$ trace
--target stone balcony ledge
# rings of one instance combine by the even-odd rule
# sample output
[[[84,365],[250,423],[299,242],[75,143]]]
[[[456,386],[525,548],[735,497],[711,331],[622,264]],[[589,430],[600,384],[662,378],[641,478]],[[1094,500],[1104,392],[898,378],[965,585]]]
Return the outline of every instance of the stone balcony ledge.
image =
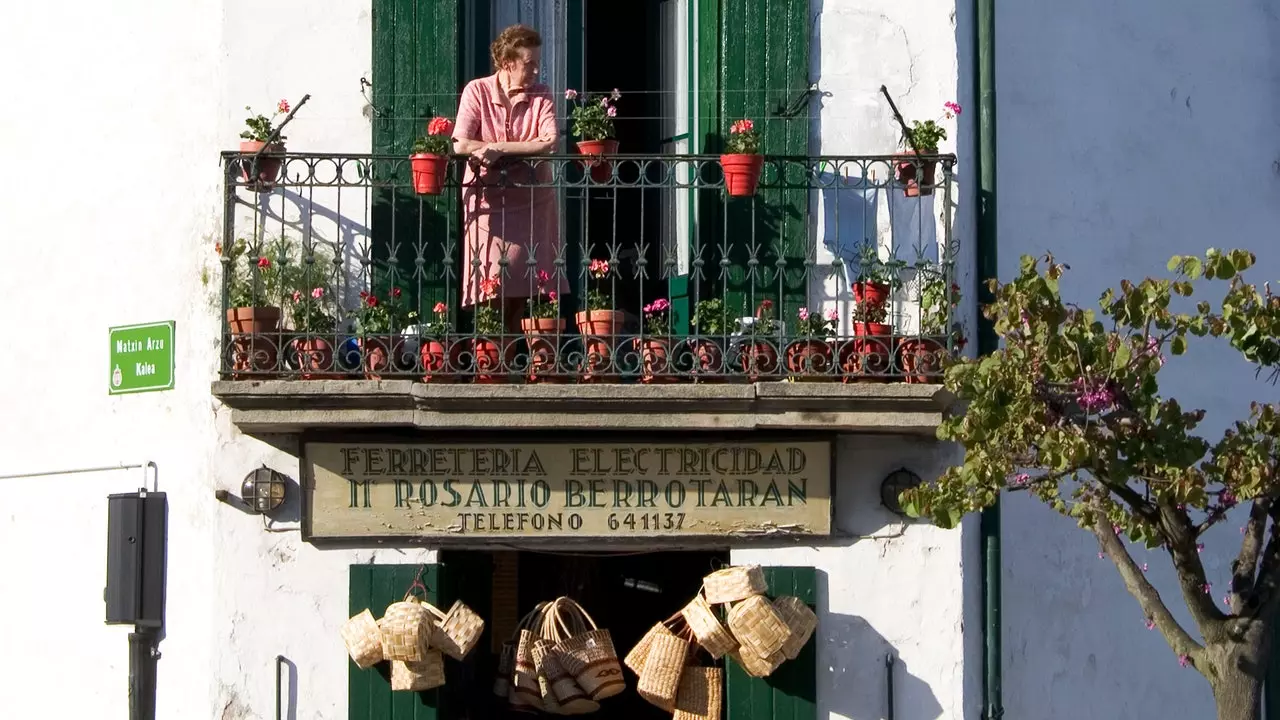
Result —
[[[247,434],[278,434],[317,430],[420,428],[482,431],[495,430],[601,430],[624,429],[678,431],[800,430],[922,435],[931,437],[955,398],[940,385],[895,383],[881,384],[784,382],[650,385],[620,384],[544,384],[522,385],[433,384],[402,380],[378,381],[344,380],[238,380],[213,382],[212,394],[231,409],[231,421]]]

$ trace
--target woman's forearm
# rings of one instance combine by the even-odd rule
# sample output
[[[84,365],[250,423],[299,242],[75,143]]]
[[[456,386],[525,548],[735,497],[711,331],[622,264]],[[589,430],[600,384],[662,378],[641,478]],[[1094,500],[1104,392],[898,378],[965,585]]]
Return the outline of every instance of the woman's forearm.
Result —
[[[458,138],[453,141],[454,153],[462,155],[470,154],[491,144],[487,143],[481,141],[463,138]]]
[[[546,154],[556,147],[556,139],[550,139],[548,140],[539,140],[523,142],[506,142],[494,143],[493,146],[500,150],[503,154],[516,155],[533,155]]]

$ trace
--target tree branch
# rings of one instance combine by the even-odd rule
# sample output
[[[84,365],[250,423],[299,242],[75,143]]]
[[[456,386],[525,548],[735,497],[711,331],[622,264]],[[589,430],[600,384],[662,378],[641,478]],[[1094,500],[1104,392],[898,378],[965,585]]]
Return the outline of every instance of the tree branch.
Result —
[[[1280,503],[1273,501],[1268,511],[1268,515],[1272,522],[1268,541],[1262,553],[1261,560],[1253,585],[1252,591],[1245,603],[1245,613],[1253,617],[1266,616],[1280,601],[1280,592],[1277,587],[1280,582]],[[1251,510],[1251,523],[1253,513]]]
[[[1150,583],[1134,561],[1106,518],[1100,515],[1093,528],[1102,549],[1113,560],[1127,589],[1138,601],[1144,613],[1155,625],[1175,653],[1187,656],[1198,663],[1205,649],[1193,639],[1177,621],[1165,605],[1158,592]]]
[[[1232,608],[1238,612],[1243,608],[1242,593],[1251,593],[1255,588],[1259,556],[1262,549],[1262,542],[1272,502],[1271,498],[1261,497],[1253,501],[1241,548],[1236,559],[1231,565],[1232,575],[1230,591]]]
[[[1203,637],[1209,642],[1216,642],[1226,630],[1224,623],[1228,617],[1217,605],[1208,589],[1208,583],[1196,544],[1197,537],[1185,511],[1180,511],[1170,500],[1162,500],[1159,505],[1161,526],[1167,541],[1165,546],[1174,564],[1184,600]]]

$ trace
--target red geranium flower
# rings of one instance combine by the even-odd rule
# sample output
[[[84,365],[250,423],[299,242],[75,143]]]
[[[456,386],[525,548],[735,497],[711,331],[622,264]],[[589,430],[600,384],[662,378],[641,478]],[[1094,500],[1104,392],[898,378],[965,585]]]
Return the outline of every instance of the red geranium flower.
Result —
[[[258,267],[263,269],[271,267],[271,261],[266,257],[260,257],[257,263]]]
[[[401,295],[401,291],[398,287],[394,287],[391,292],[391,296],[394,298],[399,298]]]
[[[365,300],[366,304],[370,307],[375,307],[379,304],[376,296],[372,295],[366,295]]]

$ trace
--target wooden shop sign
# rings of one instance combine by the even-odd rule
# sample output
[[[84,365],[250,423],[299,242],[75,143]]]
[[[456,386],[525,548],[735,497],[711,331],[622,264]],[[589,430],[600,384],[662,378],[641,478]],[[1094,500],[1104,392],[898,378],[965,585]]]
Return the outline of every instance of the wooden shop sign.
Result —
[[[832,443],[824,441],[662,442],[634,444],[595,442],[408,444],[360,443],[308,443],[303,453],[304,525],[309,539],[396,537],[491,539],[519,537],[566,538],[677,536],[803,536],[831,534]]]

